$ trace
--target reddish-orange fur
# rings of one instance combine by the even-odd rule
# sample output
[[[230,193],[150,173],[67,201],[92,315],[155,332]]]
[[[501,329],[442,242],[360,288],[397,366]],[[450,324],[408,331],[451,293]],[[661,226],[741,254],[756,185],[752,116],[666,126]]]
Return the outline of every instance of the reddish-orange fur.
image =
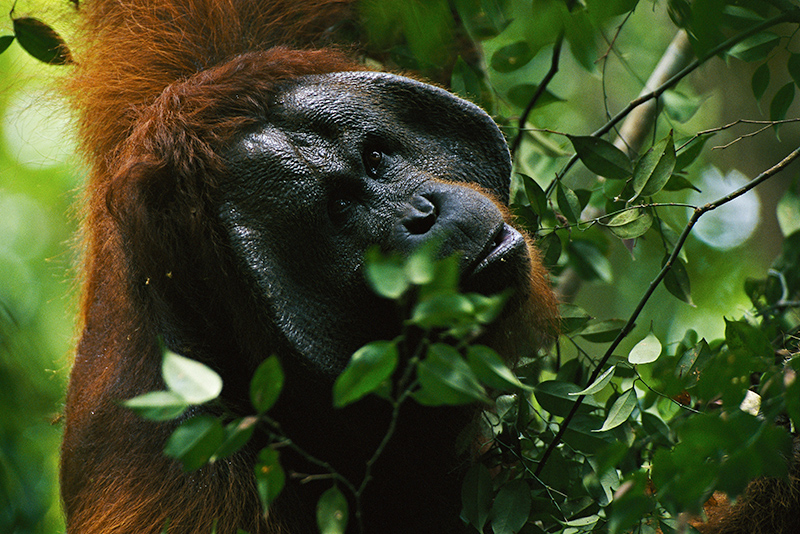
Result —
[[[217,462],[187,477],[181,474],[177,463],[160,454],[166,433],[115,405],[119,400],[164,387],[159,378],[160,354],[153,343],[158,333],[151,318],[158,302],[142,308],[136,296],[150,285],[168,279],[184,292],[196,290],[181,279],[189,264],[197,273],[220,262],[222,241],[210,223],[214,215],[206,212],[209,198],[221,177],[220,151],[235,134],[267,114],[266,106],[277,83],[303,75],[363,69],[336,49],[302,49],[322,42],[327,28],[347,11],[350,2],[339,0],[282,0],[258,2],[227,0],[94,0],[81,4],[82,36],[74,49],[77,66],[66,87],[78,112],[80,143],[90,166],[84,222],[85,276],[81,309],[82,332],[68,394],[65,442],[62,453],[62,488],[70,533],[159,532],[169,523],[171,532],[209,532],[218,519],[217,533],[230,533],[241,527],[252,534],[285,532],[274,512],[266,524],[255,496],[251,468],[241,459]],[[555,315],[555,303],[539,260],[535,257],[529,311],[502,328],[501,338],[519,327],[551,330]],[[135,267],[147,276],[136,279],[129,258],[147,258],[147,243],[160,242],[167,255]],[[169,199],[170,211],[158,217],[143,207],[145,198],[149,204]],[[251,325],[242,324],[234,334],[244,346],[255,343]],[[187,243],[206,243],[189,258],[184,257]],[[123,430],[135,426],[151,425],[135,438]],[[235,280],[220,280],[221,295],[238,284]],[[96,461],[90,468],[80,461],[90,455]],[[123,241],[120,226],[128,233]]]

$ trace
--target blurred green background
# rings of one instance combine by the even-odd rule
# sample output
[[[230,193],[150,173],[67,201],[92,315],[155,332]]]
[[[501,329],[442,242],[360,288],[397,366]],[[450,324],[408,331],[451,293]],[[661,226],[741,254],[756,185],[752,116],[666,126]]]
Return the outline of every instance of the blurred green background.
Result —
[[[77,249],[73,246],[78,219],[74,210],[82,174],[68,133],[69,119],[54,94],[52,76],[64,71],[33,60],[14,43],[0,58],[0,533],[57,532],[64,530],[57,490],[58,449],[62,427],[60,420],[70,363],[70,348],[74,333],[77,292]],[[0,22],[0,36],[9,34],[10,20]]]
[[[76,240],[80,188],[84,174],[69,132],[69,115],[58,100],[54,79],[65,72],[63,67],[48,67],[27,56],[16,43],[0,56],[0,533],[47,533],[63,531],[57,488],[58,447],[62,428],[60,420],[75,335],[80,253]],[[732,213],[736,221],[747,213],[755,218],[749,237],[721,248],[727,236],[712,233],[704,240],[702,230],[687,245],[694,307],[687,306],[660,288],[640,319],[638,328],[620,351],[621,355],[646,334],[651,322],[660,338],[677,342],[689,326],[710,340],[722,335],[725,317],[740,318],[751,306],[742,288],[746,277],[764,277],[783,240],[774,211],[779,198],[795,181],[797,169],[791,168],[746,197],[746,202]],[[535,109],[530,122],[539,126],[585,136],[604,121],[603,93],[608,96],[608,107],[614,112],[634,97],[676,31],[665,14],[664,2],[642,3],[616,44],[626,55],[612,58],[604,75],[584,71],[573,58],[566,58],[550,90],[566,101]],[[683,126],[684,135],[742,118],[763,119],[764,115],[752,95],[749,82],[755,65],[713,60],[681,84],[680,89],[703,104],[693,118]],[[659,268],[659,243],[652,241],[639,244],[632,255],[619,243],[610,248],[608,278],[583,285],[575,302],[598,318],[626,318]],[[755,177],[800,143],[796,126],[783,126],[779,140],[770,131],[725,150],[707,150],[691,170],[693,183],[727,183],[720,178]],[[539,81],[549,66],[549,54],[542,53],[514,76]],[[10,2],[0,0],[0,36],[11,34]],[[736,129],[717,136],[708,146],[725,144],[746,131]],[[777,71],[767,94],[772,94],[789,76]],[[530,151],[526,170],[546,174],[547,169],[536,169],[536,152]],[[493,82],[500,86],[513,75],[496,74]],[[686,222],[685,210],[676,210],[675,221]],[[58,16],[45,19],[59,29]],[[798,116],[796,103],[787,116]],[[43,2],[24,2],[26,8]],[[731,224],[722,220],[723,231]]]

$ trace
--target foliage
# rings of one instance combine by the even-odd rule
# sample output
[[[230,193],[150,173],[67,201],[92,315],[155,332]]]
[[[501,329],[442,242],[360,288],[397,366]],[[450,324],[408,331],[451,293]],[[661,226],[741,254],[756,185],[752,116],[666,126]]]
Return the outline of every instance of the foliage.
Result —
[[[672,531],[686,527],[684,511],[695,513],[715,489],[735,497],[754,476],[785,476],[793,431],[800,420],[800,359],[797,345],[800,293],[800,191],[780,173],[799,155],[762,140],[768,135],[797,147],[795,93],[800,82],[800,56],[796,39],[800,8],[793,0],[452,0],[360,2],[358,16],[369,57],[386,68],[418,71],[486,108],[506,130],[515,162],[511,199],[516,220],[535,235],[562,299],[562,335],[550,354],[522,364],[512,373],[492,350],[472,343],[478,332],[496,316],[505,298],[459,294],[452,261],[434,262],[429,250],[404,259],[370,254],[367,275],[378,293],[411,308],[408,323],[428,333],[412,351],[399,339],[377,341],[359,349],[335,384],[333,403],[341,407],[368,395],[381,395],[397,414],[406,403],[443,404],[482,403],[496,444],[465,474],[462,517],[477,531],[494,533]],[[280,429],[268,415],[284,381],[276,358],[266,359],[250,386],[255,414],[228,421],[201,415],[185,420],[165,450],[189,470],[230,455],[245,443],[259,425],[273,434],[275,445],[261,452],[254,474],[265,507],[280,493],[286,476],[280,464]],[[175,417],[191,404],[209,401],[217,389],[207,370],[166,354],[164,372],[169,390],[127,402],[150,418]],[[369,481],[350,481],[316,462],[334,481],[319,503],[318,522],[321,532],[339,532],[359,514],[347,508],[347,493],[357,504]],[[773,213],[763,214],[761,239],[726,241],[752,210],[756,187],[780,196],[771,233],[784,238],[778,246],[768,230]],[[18,16],[11,29],[20,45],[40,60],[30,35],[43,42],[57,34]],[[748,120],[738,108],[730,120],[717,108],[745,96],[759,106],[766,120]],[[737,166],[754,177],[707,198]],[[671,33],[674,49],[653,69]],[[61,58],[70,58],[58,39],[43,48],[61,51]],[[770,265],[763,264],[764,250],[778,256]],[[391,376],[400,377],[396,389],[385,387]],[[0,37],[0,53],[12,43]]]

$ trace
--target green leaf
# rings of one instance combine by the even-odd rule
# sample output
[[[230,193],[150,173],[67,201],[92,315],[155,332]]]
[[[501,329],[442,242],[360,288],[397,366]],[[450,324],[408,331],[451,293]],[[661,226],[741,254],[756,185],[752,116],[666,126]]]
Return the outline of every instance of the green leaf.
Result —
[[[772,32],[760,32],[736,44],[729,50],[728,54],[743,61],[750,62],[766,59],[768,55],[780,42],[780,37]]]
[[[48,25],[34,18],[26,17],[13,19],[14,32],[18,42],[27,53],[41,61],[53,65],[64,65],[73,63],[69,49],[59,35]]]
[[[591,321],[581,330],[577,334],[589,341],[596,343],[605,343],[613,341],[617,336],[625,325],[627,321],[620,319],[612,319],[600,321]]]
[[[559,208],[568,221],[572,223],[577,223],[580,217],[582,211],[580,202],[577,195],[569,188],[559,181],[557,187],[557,200]]]
[[[592,136],[571,136],[567,136],[571,142],[579,158],[589,170],[601,176],[611,179],[624,180],[630,177],[632,173],[632,164],[630,159],[626,154],[611,143],[604,139]]]
[[[611,231],[615,235],[621,239],[634,239],[646,233],[652,225],[654,219],[650,210],[646,208],[637,207],[635,208],[626,210],[614,216],[606,225]]]
[[[664,280],[664,286],[672,295],[692,306],[694,306],[691,296],[690,287],[690,279],[684,263],[680,258],[676,258],[673,263],[670,269],[666,274]],[[662,265],[668,260],[668,256],[665,256]]]
[[[610,382],[614,375],[617,366],[612,366],[604,372],[591,384],[584,389],[580,391],[569,393],[570,396],[593,395],[604,389],[606,385]]]
[[[278,451],[268,448],[264,448],[259,453],[257,462],[254,468],[256,483],[263,510],[266,511],[281,492],[285,484],[285,473],[279,461],[279,455]]]
[[[680,172],[686,168],[698,158],[706,142],[713,134],[706,134],[691,139],[679,152],[676,157],[676,162],[674,172]]]
[[[552,380],[550,381],[544,381],[536,385],[534,394],[537,401],[546,411],[553,415],[564,417],[568,414],[577,400],[578,399],[570,394],[578,392],[581,388],[575,383]],[[588,412],[602,407],[594,398],[592,395],[587,395],[582,402],[579,412]]]
[[[628,358],[629,362],[634,365],[651,363],[657,360],[661,353],[662,347],[660,342],[653,332],[650,332],[647,336],[635,345],[630,352]]]
[[[595,242],[581,239],[576,239],[568,244],[569,259],[570,263],[578,272],[582,278],[589,281],[598,279],[606,283],[611,283],[613,280],[612,266],[608,259],[599,248]]]
[[[789,82],[779,89],[775,94],[770,104],[770,120],[775,121],[779,121],[785,119],[787,112],[793,101],[795,93],[795,86],[793,82]],[[778,125],[775,125],[775,129],[777,133]]]
[[[215,452],[222,444],[225,438],[224,431],[220,422],[217,418],[207,415],[198,415],[184,422],[170,435],[163,452],[168,456],[181,461],[184,471],[190,471],[198,469],[207,463]]]
[[[665,185],[663,191],[674,191],[693,190],[699,193],[701,190],[690,182],[688,179],[683,176],[677,174],[673,174]]]
[[[667,90],[661,97],[664,105],[664,109],[670,118],[679,123],[686,123],[693,117],[701,105],[701,101],[696,97],[690,97],[678,92],[674,90]]]
[[[519,41],[500,48],[492,55],[491,62],[491,67],[496,71],[500,73],[508,73],[518,69],[525,65],[532,59],[534,55],[533,51],[528,43],[524,41]]]
[[[346,499],[337,486],[334,486],[324,492],[318,501],[316,513],[318,527],[321,534],[344,534],[348,521],[348,504]]]
[[[222,379],[217,373],[207,366],[197,361],[179,355],[165,348],[162,363],[162,375],[167,386],[170,391],[180,396],[190,404],[201,404],[217,398],[222,390]]]
[[[258,422],[258,418],[254,416],[249,416],[232,421],[224,429],[225,436],[221,445],[214,453],[212,460],[228,457],[238,451],[248,442],[254,431]]]
[[[167,391],[154,391],[123,401],[121,404],[133,411],[143,418],[154,421],[162,421],[174,419],[180,416],[191,405],[184,399],[175,393]]]
[[[389,299],[396,300],[405,293],[409,286],[409,282],[406,278],[404,268],[404,263],[402,259],[399,255],[383,255],[378,248],[374,247],[368,250],[366,255],[365,270],[365,275],[368,282],[374,291],[379,295]]]
[[[676,165],[676,158],[672,130],[667,136],[643,155],[639,160],[634,170],[632,184],[635,195],[630,201],[640,197],[649,197],[660,191],[668,181]]]
[[[527,198],[533,211],[541,217],[548,212],[548,204],[547,197],[544,191],[534,179],[529,176],[520,173],[519,176],[521,177]]]
[[[278,399],[284,383],[284,374],[277,356],[273,355],[266,359],[259,365],[254,374],[250,384],[250,399],[252,404],[259,414],[263,413],[270,409]]]
[[[483,532],[483,528],[489,516],[491,507],[493,488],[491,476],[487,468],[482,463],[477,463],[470,468],[467,472],[462,483],[462,517],[479,532]]]
[[[471,319],[475,311],[474,304],[467,296],[455,293],[446,293],[437,295],[418,303],[415,307],[410,322],[424,329],[451,327]]]
[[[513,480],[502,486],[498,492],[490,511],[491,525],[494,534],[517,534],[527,522],[530,513],[532,502],[531,491],[526,480]]]
[[[436,259],[437,253],[440,247],[440,243],[435,239],[431,239],[415,249],[404,263],[404,270],[405,278],[411,283],[419,285],[427,284],[433,281],[436,274]]]
[[[472,345],[467,347],[467,360],[470,367],[481,382],[492,388],[502,391],[516,391],[520,389],[529,389],[529,387],[522,384],[498,354],[491,348],[481,345]]]
[[[15,37],[12,35],[8,36],[0,36],[0,54],[2,54],[11,44],[14,40]]]
[[[416,401],[426,405],[448,405],[469,404],[477,401],[489,404],[490,400],[486,395],[476,376],[469,366],[456,349],[448,345],[438,343],[431,345],[428,349],[426,358],[419,363],[417,371],[421,390],[415,394]]]
[[[788,189],[777,204],[776,214],[783,237],[787,237],[800,230],[800,200],[800,196],[794,189]]]
[[[526,109],[530,102],[537,93],[539,86],[535,84],[525,83],[516,85],[509,89],[507,95],[510,102],[519,108]],[[554,94],[550,91],[546,89],[539,96],[533,108],[531,109],[537,109],[549,104],[566,101],[566,100]]]
[[[751,86],[754,97],[758,100],[762,98],[769,85],[770,79],[770,70],[767,63],[764,63],[755,70],[751,79]]]
[[[609,410],[608,415],[602,426],[597,432],[603,432],[617,427],[627,421],[638,403],[635,389],[631,388],[622,394],[613,404]]]
[[[795,84],[800,87],[800,54],[791,54],[787,62],[787,68],[790,75]]]
[[[551,268],[557,265],[561,256],[562,250],[562,245],[561,240],[555,232],[553,232],[543,237],[536,240],[536,246],[540,249],[543,264],[548,268]]]
[[[592,318],[584,309],[576,305],[568,303],[562,303],[559,307],[559,313],[562,333],[568,334],[578,330],[587,324]]]
[[[336,379],[333,389],[333,400],[335,407],[342,407],[359,399],[375,390],[392,375],[398,363],[399,353],[395,343],[388,341],[376,341],[363,346],[354,353],[345,369]]]

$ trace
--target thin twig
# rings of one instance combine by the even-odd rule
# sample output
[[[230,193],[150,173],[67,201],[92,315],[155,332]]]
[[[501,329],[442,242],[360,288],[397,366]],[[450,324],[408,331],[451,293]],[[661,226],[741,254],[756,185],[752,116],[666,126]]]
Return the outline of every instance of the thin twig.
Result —
[[[521,115],[518,122],[518,133],[514,140],[510,150],[512,161],[514,160],[517,151],[521,143],[527,120],[529,115],[536,103],[544,93],[548,85],[558,71],[561,51],[564,37],[562,33],[555,42],[552,54],[550,68],[540,83],[534,95],[528,103],[525,109]]]
[[[619,344],[632,331],[641,312],[658,286],[667,274],[678,257],[683,246],[691,231],[701,216],[710,211],[714,210],[746,193],[786,168],[792,162],[800,156],[800,147],[792,152],[780,162],[764,172],[740,188],[713,202],[695,208],[692,216],[677,241],[671,254],[658,274],[650,284],[626,323],[607,350],[587,382],[589,385],[595,381]],[[579,396],[568,414],[562,422],[559,430],[543,454],[537,467],[536,474],[540,474],[550,456],[561,441],[572,420],[586,397]]]

